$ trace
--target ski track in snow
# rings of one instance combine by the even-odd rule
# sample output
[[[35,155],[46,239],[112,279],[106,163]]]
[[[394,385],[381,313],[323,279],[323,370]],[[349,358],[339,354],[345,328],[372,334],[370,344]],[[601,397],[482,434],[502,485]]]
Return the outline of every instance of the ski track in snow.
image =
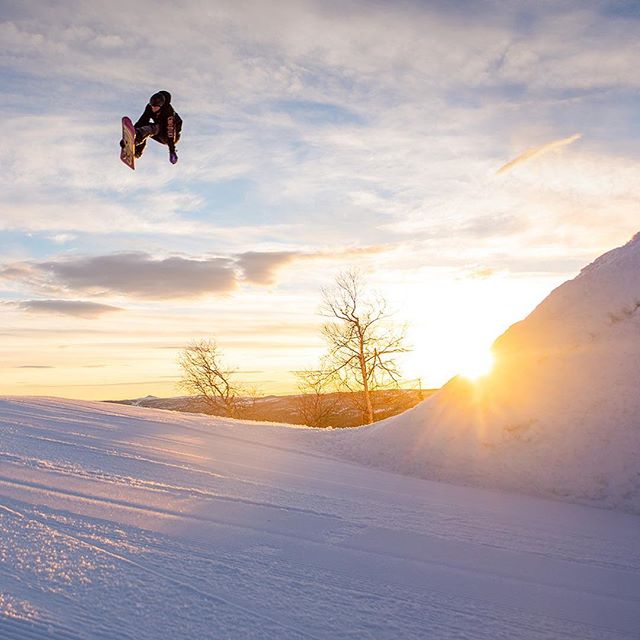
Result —
[[[9,640],[101,638],[237,638],[410,639],[421,638],[628,640],[640,638],[640,520],[638,516],[481,489],[453,486],[384,472],[327,456],[321,441],[332,433],[252,424],[129,407],[49,399],[0,399],[0,638]]]

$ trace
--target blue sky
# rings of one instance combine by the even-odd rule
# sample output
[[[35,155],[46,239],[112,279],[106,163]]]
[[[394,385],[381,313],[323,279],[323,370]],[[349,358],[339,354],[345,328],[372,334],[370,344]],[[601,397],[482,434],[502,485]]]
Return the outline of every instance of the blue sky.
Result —
[[[436,386],[453,374],[469,352],[486,348],[509,324],[525,315],[553,288],[599,254],[627,240],[637,229],[640,70],[637,4],[630,2],[376,2],[255,1],[203,3],[195,0],[179,3],[2,2],[0,29],[0,110],[5,128],[0,223],[0,393],[47,393],[93,397],[175,393],[176,351],[191,338],[214,335],[232,361],[265,391],[292,388],[291,371],[312,365],[323,348],[318,336],[320,291],[343,268],[360,266],[409,326],[414,351],[406,362],[406,376]],[[185,124],[176,167],[167,162],[167,150],[151,141],[134,174],[117,160],[120,117],[138,118],[152,92],[167,88]],[[128,269],[135,287],[127,286],[120,274]],[[522,158],[503,174],[496,171],[515,158]],[[535,147],[543,151],[527,160],[526,152]],[[554,145],[578,135],[569,145]]]

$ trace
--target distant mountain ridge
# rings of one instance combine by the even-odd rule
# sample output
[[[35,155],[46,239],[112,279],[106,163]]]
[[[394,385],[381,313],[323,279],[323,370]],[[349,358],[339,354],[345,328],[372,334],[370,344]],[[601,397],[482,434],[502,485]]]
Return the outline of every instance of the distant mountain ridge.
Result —
[[[253,398],[245,398],[238,416],[242,419],[270,422],[278,422],[303,425],[305,421],[299,410],[300,395],[271,395]],[[377,420],[381,420],[410,409],[434,393],[434,389],[421,390],[415,389],[394,389],[373,392],[374,412]],[[224,407],[220,406],[217,410],[207,406],[202,400],[191,396],[184,396],[165,398],[147,396],[142,398],[125,400],[109,401],[113,403],[193,413],[201,413],[220,416],[225,415]],[[350,393],[333,393],[325,396],[335,404],[335,414],[329,425],[335,427],[355,427],[363,424],[362,412],[355,407]]]

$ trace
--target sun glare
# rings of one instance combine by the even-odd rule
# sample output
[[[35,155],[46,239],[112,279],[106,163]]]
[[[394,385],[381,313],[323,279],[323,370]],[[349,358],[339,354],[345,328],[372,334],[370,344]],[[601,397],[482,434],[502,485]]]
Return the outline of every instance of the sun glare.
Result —
[[[474,381],[489,374],[493,368],[494,360],[493,354],[488,350],[484,351],[472,352],[466,354],[464,361],[461,364],[459,370],[460,375],[470,380]]]

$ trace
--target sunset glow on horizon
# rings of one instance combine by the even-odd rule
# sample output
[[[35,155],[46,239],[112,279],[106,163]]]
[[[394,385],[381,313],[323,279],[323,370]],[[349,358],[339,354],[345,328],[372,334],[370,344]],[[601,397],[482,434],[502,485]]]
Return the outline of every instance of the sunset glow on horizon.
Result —
[[[239,6],[226,0],[205,11],[197,1],[160,9],[146,1],[127,6],[126,23],[119,2],[89,9],[77,0],[43,6],[30,2],[5,8],[0,26],[2,112],[6,139],[0,207],[0,395],[31,394],[96,399],[180,395],[178,354],[193,338],[214,337],[242,382],[262,393],[296,393],[296,371],[314,366],[322,353],[320,293],[340,271],[357,266],[406,330],[411,352],[402,356],[404,386],[439,387],[455,375],[481,375],[493,340],[526,315],[549,293],[600,254],[627,241],[637,230],[640,181],[636,46],[639,16],[629,9],[606,9],[598,2],[533,5],[527,12],[498,3],[247,2]],[[153,92],[167,88],[185,124],[176,166],[169,164],[166,148],[151,141],[133,173],[118,160],[121,116],[137,119]]]

